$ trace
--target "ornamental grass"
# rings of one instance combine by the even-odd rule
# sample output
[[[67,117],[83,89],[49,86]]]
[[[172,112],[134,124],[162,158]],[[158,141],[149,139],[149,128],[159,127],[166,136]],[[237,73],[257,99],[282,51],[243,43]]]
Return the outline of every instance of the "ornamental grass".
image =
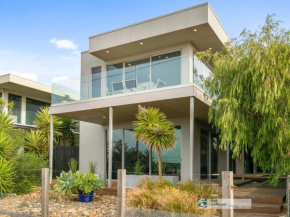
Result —
[[[203,215],[212,216],[220,216],[220,211],[216,209],[199,209],[197,206],[197,199],[200,198],[207,198],[207,199],[220,197],[216,188],[216,187],[209,183],[196,181],[188,181],[182,182],[178,184],[173,184],[166,180],[162,179],[162,181],[157,180],[153,180],[149,178],[144,178],[138,185],[137,187],[128,191],[127,198],[127,206],[144,210],[144,209],[164,211],[178,213],[196,214]]]

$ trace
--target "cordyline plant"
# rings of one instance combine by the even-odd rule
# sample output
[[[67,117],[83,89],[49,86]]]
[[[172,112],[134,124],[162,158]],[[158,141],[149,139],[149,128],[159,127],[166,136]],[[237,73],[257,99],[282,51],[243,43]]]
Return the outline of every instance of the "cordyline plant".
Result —
[[[219,52],[212,54],[209,51],[198,53],[198,57],[205,61],[211,62],[214,68],[214,72],[205,81],[205,86],[207,90],[207,94],[211,97],[212,102],[209,114],[209,118],[220,133],[221,143],[222,147],[226,149],[226,142],[230,141],[230,146],[235,156],[240,154],[242,147],[246,150],[250,150],[254,161],[262,168],[264,172],[270,172],[270,179],[273,183],[277,183],[279,177],[284,174],[290,174],[290,65],[290,32],[284,29],[279,26],[280,22],[274,20],[274,15],[268,15],[264,26],[260,27],[258,31],[254,33],[244,30],[241,34],[239,39],[229,43]]]
[[[138,112],[136,115],[136,121],[133,121],[133,130],[135,134],[135,138],[143,143],[143,144],[152,148],[152,150],[157,152],[158,160],[158,165],[159,179],[162,180],[162,170],[161,155],[161,151],[162,151],[174,148],[176,143],[177,137],[174,126],[173,122],[167,120],[167,116],[157,108],[147,108],[139,106],[138,108]]]

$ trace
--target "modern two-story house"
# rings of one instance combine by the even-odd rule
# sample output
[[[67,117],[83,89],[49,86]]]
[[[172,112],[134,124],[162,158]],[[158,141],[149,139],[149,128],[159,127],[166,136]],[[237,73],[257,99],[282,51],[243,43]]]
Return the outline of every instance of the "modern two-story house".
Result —
[[[29,80],[12,74],[0,75],[0,97],[6,104],[4,109],[8,110],[7,104],[13,101],[14,105],[12,111],[13,118],[14,122],[14,126],[18,128],[29,129],[35,129],[36,127],[33,122],[34,121],[36,112],[41,108],[39,107],[50,106],[51,100],[51,87],[31,80]]]
[[[62,83],[53,84],[52,105],[49,110],[51,115],[73,118],[80,121],[80,170],[88,170],[89,161],[98,162],[98,173],[107,175],[108,183],[117,178],[117,169],[125,168],[128,174],[133,173],[136,162],[140,162],[143,166],[143,174],[157,174],[157,155],[148,147],[134,139],[134,134],[132,130],[132,123],[135,119],[138,105],[149,107],[157,107],[167,115],[169,119],[175,123],[178,139],[175,149],[161,153],[165,175],[178,176],[180,180],[199,178],[209,179],[218,178],[222,170],[236,170],[236,172],[241,173],[240,159],[232,160],[229,151],[224,151],[219,148],[218,136],[208,122],[208,110],[211,103],[210,99],[204,96],[203,79],[209,75],[212,67],[202,62],[195,56],[196,52],[210,49],[214,52],[221,50],[224,43],[231,40],[209,4],[206,3],[100,34],[89,37],[89,50],[81,53],[81,68],[80,91],[76,90],[68,84]]]

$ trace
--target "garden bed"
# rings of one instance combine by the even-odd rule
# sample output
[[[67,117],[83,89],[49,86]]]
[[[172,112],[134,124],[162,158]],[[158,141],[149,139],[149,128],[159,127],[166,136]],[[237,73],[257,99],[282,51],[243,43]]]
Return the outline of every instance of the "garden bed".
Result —
[[[64,217],[68,216],[72,217],[77,216],[116,216],[117,206],[117,198],[114,196],[109,196],[105,195],[103,196],[99,196],[95,195],[93,201],[90,203],[79,203],[77,195],[73,195],[70,200],[64,200],[60,198],[58,193],[50,191],[50,197],[49,206],[50,216],[57,217]],[[30,194],[22,195],[18,195],[12,194],[0,199],[0,216],[1,212],[6,213],[15,213],[32,216],[41,216],[41,194],[38,189]]]

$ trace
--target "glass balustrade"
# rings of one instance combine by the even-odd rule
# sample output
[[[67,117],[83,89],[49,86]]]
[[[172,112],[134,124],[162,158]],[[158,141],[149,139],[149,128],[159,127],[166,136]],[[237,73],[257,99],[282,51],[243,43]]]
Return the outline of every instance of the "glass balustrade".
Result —
[[[194,55],[181,56],[179,51],[162,55],[158,55],[133,61],[127,61],[109,65],[105,68],[97,67],[93,68],[90,75],[81,76],[79,85],[72,85],[76,82],[69,82],[68,80],[56,82],[52,84],[52,104],[70,103],[71,102],[118,95],[132,94],[145,91],[154,90],[193,83],[203,90],[203,80],[210,75],[210,69]],[[189,78],[193,77],[193,81]]]

